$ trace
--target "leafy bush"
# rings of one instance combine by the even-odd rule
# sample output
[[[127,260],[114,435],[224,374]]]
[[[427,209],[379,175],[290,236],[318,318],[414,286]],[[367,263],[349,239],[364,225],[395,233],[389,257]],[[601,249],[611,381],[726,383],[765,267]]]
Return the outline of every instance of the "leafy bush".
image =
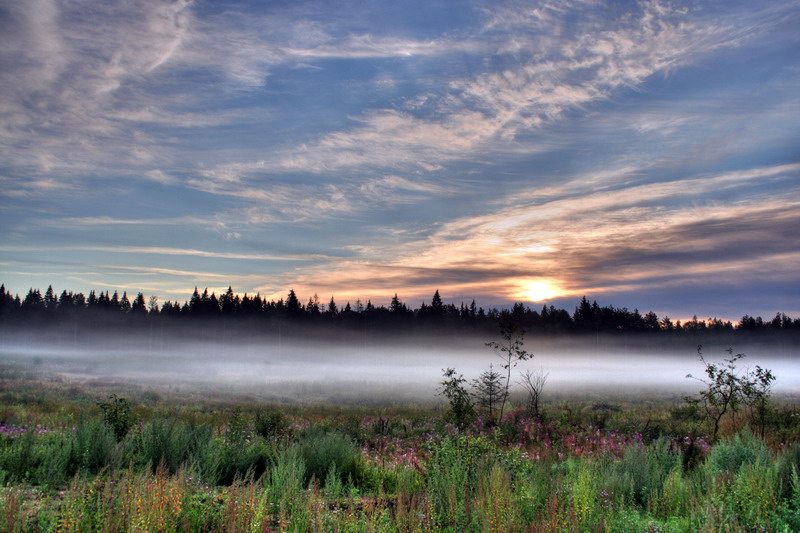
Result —
[[[477,490],[477,477],[475,473],[475,454],[471,453],[469,446],[469,440],[465,435],[454,439],[446,439],[433,449],[427,477],[428,498],[431,502],[435,520],[440,526],[454,528],[454,530],[466,530],[470,520],[466,500]]]
[[[665,522],[655,519],[648,514],[642,511],[634,509],[626,509],[614,514],[606,524],[606,530],[616,532],[671,532],[676,532],[692,531],[692,529],[686,525],[685,520],[670,520]]]
[[[481,479],[478,493],[475,504],[478,512],[478,516],[482,522],[482,529],[490,531],[516,531],[521,529],[521,523],[522,514],[513,492],[511,478],[507,468],[496,462]]]
[[[112,429],[116,438],[119,443],[126,435],[133,425],[133,420],[129,403],[125,398],[120,398],[115,394],[109,397],[110,402],[98,402],[98,406],[102,409],[104,422]]]
[[[527,469],[519,454],[519,450],[502,450],[495,441],[482,437],[473,437],[462,434],[446,438],[431,446],[426,481],[427,489],[435,520],[442,527],[462,531],[468,529],[475,518],[471,514],[471,502],[477,501],[479,495],[486,495],[488,491],[492,493],[505,493],[513,490],[514,480],[525,476]],[[485,483],[493,475],[490,489]],[[511,485],[507,487],[505,481],[506,477]]]
[[[98,421],[92,421],[80,424],[76,428],[69,453],[69,461],[67,465],[67,474],[71,475],[79,471],[84,474],[95,474],[104,470],[114,471],[121,465],[123,456],[123,448],[117,444],[115,433],[106,425]]]
[[[69,484],[70,480],[80,468],[80,457],[79,448],[73,445],[75,435],[71,432],[67,434],[51,433],[37,436],[35,445],[36,453],[42,458],[38,466],[35,477],[38,483],[54,487],[63,487]]]
[[[305,465],[296,448],[292,447],[283,450],[276,455],[274,464],[267,474],[265,481],[265,490],[258,513],[262,516],[272,515],[278,517],[280,523],[295,527],[291,530],[303,530],[296,522],[301,522],[304,517],[307,498],[305,498],[304,489],[307,485],[304,481]]]
[[[129,453],[135,456],[139,463],[143,466],[149,464],[150,468],[153,473],[161,466],[171,473],[177,472],[183,465],[203,462],[209,446],[211,438],[211,428],[207,426],[198,426],[181,424],[174,420],[154,419],[147,423],[133,442]]]
[[[769,451],[763,441],[748,433],[738,434],[732,439],[722,440],[713,447],[707,459],[707,463],[713,474],[725,473],[734,475],[738,473],[741,467],[746,464],[752,465],[759,459],[766,461],[770,458]]]
[[[728,494],[728,501],[734,514],[742,524],[752,530],[761,529],[768,529],[770,520],[774,515],[778,500],[777,495],[776,470],[773,463],[762,455],[758,457],[754,463],[742,465]]]
[[[33,432],[26,432],[20,436],[15,438],[5,437],[0,437],[0,469],[3,473],[3,477],[10,481],[20,482],[29,480],[33,470],[38,464],[34,452],[34,436]]]
[[[440,393],[448,399],[450,406],[449,415],[452,421],[458,428],[463,430],[475,417],[475,410],[470,395],[465,386],[467,382],[463,375],[457,374],[455,368],[449,368],[443,371],[444,380],[440,382]]]
[[[557,478],[549,462],[537,462],[530,465],[524,473],[518,474],[515,478],[514,489],[520,512],[525,522],[532,523],[545,512],[548,499],[552,490],[558,483]]]
[[[257,413],[255,420],[255,433],[267,440],[280,437],[288,434],[289,425],[285,415],[281,411],[275,410],[270,410]]]
[[[232,447],[240,447],[246,444],[250,438],[250,435],[248,425],[242,413],[241,407],[236,406],[232,411],[224,433],[224,438],[227,444]]]
[[[624,497],[626,501],[631,502],[645,509],[663,491],[663,485],[672,471],[681,468],[680,456],[672,452],[666,439],[662,439],[649,445],[635,445],[627,448],[621,461],[615,463],[612,469],[615,475],[608,477],[612,484],[609,488],[611,493]]]
[[[794,480],[800,471],[800,443],[793,443],[782,454],[778,462],[777,469],[778,481],[781,491],[781,496],[787,499],[791,498],[794,488]],[[800,486],[796,487],[800,495]]]
[[[753,371],[744,371],[737,369],[737,364],[746,354],[740,353],[734,355],[731,348],[726,350],[730,357],[719,363],[708,363],[702,355],[702,346],[698,346],[698,355],[705,368],[706,379],[694,378],[706,386],[705,390],[699,392],[699,398],[685,398],[689,404],[701,404],[706,417],[713,423],[713,432],[712,439],[716,441],[722,419],[729,413],[733,418],[742,402],[752,406],[763,439],[772,384],[776,378],[772,372],[757,365]]]
[[[215,439],[210,446],[203,462],[203,476],[214,484],[223,485],[231,485],[238,479],[252,478],[256,479],[263,475],[274,461],[274,449],[263,443],[255,443],[238,446],[230,446],[222,439]]]
[[[361,480],[360,451],[347,436],[337,432],[327,432],[323,429],[311,428],[301,435],[295,447],[305,466],[305,480],[306,484],[313,476],[319,482],[326,480],[333,466],[339,478],[343,482],[351,481],[358,484]]]
[[[682,470],[677,468],[669,474],[664,483],[658,499],[657,514],[662,517],[677,516],[685,516],[689,514],[689,509],[691,494],[691,487]]]
[[[579,524],[585,527],[592,522],[597,513],[599,488],[599,470],[597,466],[594,462],[587,460],[575,462],[570,476],[572,509]],[[569,464],[573,464],[571,459]]]
[[[25,482],[63,486],[76,474],[93,475],[103,471],[113,471],[121,467],[124,449],[117,442],[110,428],[99,420],[81,423],[70,433],[38,432],[30,429],[13,438],[4,437],[0,442],[0,471],[8,481]]]

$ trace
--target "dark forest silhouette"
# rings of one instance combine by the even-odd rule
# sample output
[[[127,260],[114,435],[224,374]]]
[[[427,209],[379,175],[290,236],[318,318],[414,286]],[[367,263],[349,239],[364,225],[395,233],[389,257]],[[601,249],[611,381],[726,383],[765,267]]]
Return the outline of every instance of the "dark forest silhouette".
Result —
[[[115,328],[137,330],[145,326],[211,325],[242,331],[280,331],[293,332],[332,331],[370,331],[401,334],[430,332],[459,334],[496,332],[499,324],[512,322],[532,334],[564,335],[569,334],[628,334],[670,336],[715,335],[721,336],[750,335],[763,336],[790,335],[795,338],[800,330],[800,321],[779,313],[771,320],[745,315],[736,323],[714,318],[673,322],[668,316],[658,317],[655,313],[601,305],[584,297],[573,312],[545,305],[537,311],[522,303],[516,303],[509,309],[482,309],[473,302],[459,305],[444,303],[437,289],[430,302],[422,302],[418,308],[411,308],[395,294],[388,306],[348,302],[342,307],[332,298],[323,304],[315,293],[304,305],[293,289],[284,300],[268,300],[257,294],[239,296],[230,288],[218,297],[214,292],[196,290],[185,303],[166,301],[160,304],[157,296],[145,297],[141,292],[131,299],[126,292],[91,291],[88,296],[64,290],[58,295],[50,285],[43,295],[39,289],[30,289],[24,298],[10,294],[3,284],[0,288],[0,320],[4,334],[17,328],[29,330],[68,327],[111,331]]]

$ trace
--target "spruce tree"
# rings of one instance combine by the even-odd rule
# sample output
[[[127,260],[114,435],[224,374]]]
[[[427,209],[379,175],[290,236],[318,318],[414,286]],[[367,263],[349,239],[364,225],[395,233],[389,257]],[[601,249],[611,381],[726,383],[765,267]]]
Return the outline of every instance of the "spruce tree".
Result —
[[[473,379],[473,386],[478,406],[484,409],[488,415],[488,419],[493,425],[495,421],[495,412],[499,407],[503,399],[505,378],[498,372],[493,369],[493,365],[490,364],[489,370],[482,372],[478,379]]]

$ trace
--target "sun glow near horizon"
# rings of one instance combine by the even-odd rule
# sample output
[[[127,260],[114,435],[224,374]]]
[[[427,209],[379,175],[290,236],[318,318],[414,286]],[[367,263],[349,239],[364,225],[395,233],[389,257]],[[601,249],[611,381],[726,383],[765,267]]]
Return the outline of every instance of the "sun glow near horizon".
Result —
[[[519,289],[514,293],[514,297],[528,301],[535,302],[540,302],[564,295],[555,283],[549,280],[537,279],[533,280],[524,280],[519,285]]]

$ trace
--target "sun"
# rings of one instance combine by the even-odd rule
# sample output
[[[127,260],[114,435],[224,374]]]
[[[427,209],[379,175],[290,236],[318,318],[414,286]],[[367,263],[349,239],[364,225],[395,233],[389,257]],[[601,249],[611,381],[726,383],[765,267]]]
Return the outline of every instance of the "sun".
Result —
[[[544,301],[553,298],[559,294],[559,292],[551,282],[544,280],[529,280],[531,281],[526,281],[521,284],[521,289],[518,293],[517,296],[529,301],[536,302]]]

